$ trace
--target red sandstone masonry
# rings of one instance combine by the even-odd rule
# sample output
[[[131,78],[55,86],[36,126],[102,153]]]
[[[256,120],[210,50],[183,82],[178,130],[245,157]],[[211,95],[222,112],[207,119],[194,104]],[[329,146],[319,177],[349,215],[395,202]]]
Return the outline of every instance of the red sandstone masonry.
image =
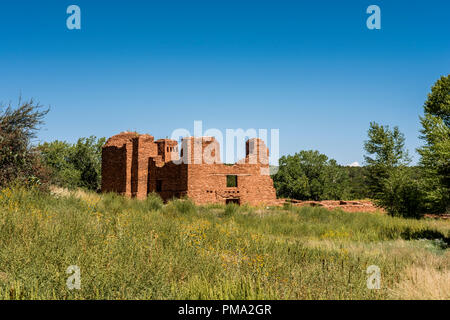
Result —
[[[250,139],[246,144],[246,158],[233,165],[224,165],[220,159],[220,147],[217,141],[212,137],[191,137],[182,139],[182,147],[179,151],[177,142],[169,139],[162,139],[155,141],[151,135],[140,135],[136,133],[124,132],[110,138],[102,149],[102,192],[117,192],[130,197],[145,198],[149,192],[157,192],[166,201],[172,198],[187,196],[197,204],[216,203],[224,204],[231,200],[252,205],[270,204],[277,200],[271,177],[267,174],[269,170],[268,159],[269,152],[262,139]],[[237,187],[227,187],[227,175],[237,175]]]
[[[111,137],[102,148],[102,192],[115,192],[126,195],[131,196],[131,179],[132,139],[137,135],[134,133],[121,133],[121,134]]]

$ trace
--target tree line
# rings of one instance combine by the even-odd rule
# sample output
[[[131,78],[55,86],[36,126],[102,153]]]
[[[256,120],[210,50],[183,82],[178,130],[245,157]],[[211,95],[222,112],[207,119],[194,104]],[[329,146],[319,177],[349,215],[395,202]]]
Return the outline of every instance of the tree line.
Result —
[[[405,148],[405,138],[398,128],[372,122],[369,126],[367,139],[364,143],[365,165],[361,167],[341,166],[334,160],[316,150],[305,150],[280,158],[278,172],[272,176],[278,196],[301,200],[346,200],[371,198],[391,215],[418,218],[425,213],[450,213],[450,74],[440,78],[433,86],[424,105],[424,115],[419,119],[421,123],[420,137],[424,143],[417,150],[421,158],[417,166],[410,166],[411,160],[408,152]],[[105,138],[88,137],[79,139],[73,144],[63,141],[55,141],[34,145],[33,140],[43,124],[43,119],[49,110],[32,100],[19,103],[18,107],[0,106],[0,188],[16,183],[44,188],[53,185],[71,188],[85,188],[99,191],[101,181],[101,148],[105,142]]]

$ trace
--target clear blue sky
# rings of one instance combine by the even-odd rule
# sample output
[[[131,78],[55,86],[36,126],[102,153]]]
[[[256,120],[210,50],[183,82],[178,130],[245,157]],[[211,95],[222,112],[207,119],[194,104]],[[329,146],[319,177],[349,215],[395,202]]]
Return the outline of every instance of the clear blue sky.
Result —
[[[262,1],[229,0],[99,1],[88,0],[58,1],[1,0],[0,8],[0,101],[16,103],[19,95],[26,99],[33,97],[51,108],[39,137],[40,141],[63,140],[73,142],[79,137],[92,135],[108,137],[125,129],[149,133],[158,138],[167,136],[176,128],[193,129],[193,120],[202,120],[204,128],[278,128],[280,132],[280,154],[289,154],[305,149],[316,149],[343,164],[363,161],[363,144],[370,121],[399,126],[406,136],[408,147],[417,160],[414,150],[422,142],[418,139],[423,102],[432,85],[439,77],[450,73],[450,0],[408,1],[350,1]],[[382,30],[367,30],[365,9],[372,4],[380,5],[382,18]],[[67,30],[66,25],[66,9],[71,3],[81,7],[81,30]]]

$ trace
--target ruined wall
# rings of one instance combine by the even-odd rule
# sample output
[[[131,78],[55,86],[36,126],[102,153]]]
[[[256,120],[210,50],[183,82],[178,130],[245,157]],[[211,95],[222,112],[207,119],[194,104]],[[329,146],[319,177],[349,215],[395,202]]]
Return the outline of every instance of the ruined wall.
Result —
[[[260,139],[251,139],[246,142],[246,158],[233,165],[227,165],[220,163],[220,156],[215,164],[190,164],[188,167],[188,196],[194,200],[197,204],[208,203],[220,203],[225,204],[229,198],[238,200],[240,204],[245,204],[256,205],[273,203],[276,198],[276,194],[271,177],[268,175],[269,171],[268,159],[269,151],[264,142]],[[227,175],[237,176],[237,187],[227,187]],[[219,150],[217,141],[213,139],[211,143]]]
[[[232,165],[218,164],[209,165],[205,164],[199,165],[194,164],[188,166],[188,197],[194,200],[196,204],[215,203],[226,204],[227,199],[238,199],[240,204],[261,205],[259,204],[271,203],[277,198],[271,177],[267,175],[261,175],[261,169],[262,165],[256,164],[236,164]],[[237,175],[237,187],[227,187],[227,175]]]
[[[163,162],[168,162],[178,160],[179,158],[178,142],[174,140],[168,139],[160,139],[156,141],[158,148],[158,155],[160,155]]]
[[[143,199],[147,197],[148,189],[149,159],[158,156],[158,146],[154,141],[154,137],[149,135],[141,135],[138,137],[133,139],[134,154],[133,161],[135,163],[135,167],[133,168],[135,173],[132,177],[132,185],[137,187],[132,191],[132,195],[139,199]]]
[[[148,171],[149,171],[148,192],[157,192],[165,202],[173,198],[179,198],[183,197],[187,194],[188,166],[185,164],[176,164],[172,162],[165,163],[159,159],[150,159]],[[157,185],[159,182],[159,191]]]
[[[258,163],[267,165],[269,162],[269,150],[265,144],[264,141],[258,138],[253,138],[246,141],[246,158],[238,162],[241,163],[245,163],[256,164]]]
[[[120,133],[120,134],[110,137],[102,149],[102,192],[115,192],[131,196],[131,171],[132,149],[132,138],[137,135],[134,133]]]
[[[143,199],[151,192],[157,192],[166,201],[174,197],[179,198],[187,195],[198,204],[213,203],[220,203],[224,204],[230,199],[234,199],[241,204],[247,203],[251,205],[270,204],[276,199],[276,195],[272,180],[269,175],[268,150],[263,141],[259,139],[252,139],[246,142],[246,158],[233,165],[226,165],[220,162],[220,146],[213,137],[187,138],[182,139],[182,162],[172,162],[179,159],[177,142],[169,139],[161,139],[155,142],[152,136],[125,132],[112,137],[107,141],[102,151],[102,192],[114,192]],[[227,187],[227,175],[237,176],[237,187]]]
[[[146,197],[147,193],[148,169],[148,158],[157,155],[157,147],[152,136],[148,135],[142,135],[132,132],[124,132],[110,138],[102,148],[102,192],[116,192],[130,197],[135,196],[142,199]]]
[[[102,192],[114,192],[124,194],[126,193],[126,162],[127,158],[126,149],[126,145],[122,145],[124,146],[118,147],[114,146],[108,147],[102,149],[102,182],[101,184]]]
[[[188,164],[199,164],[206,163],[208,164],[221,163],[220,156],[220,146],[214,137],[188,137],[182,139],[181,148],[181,156],[183,163]]]

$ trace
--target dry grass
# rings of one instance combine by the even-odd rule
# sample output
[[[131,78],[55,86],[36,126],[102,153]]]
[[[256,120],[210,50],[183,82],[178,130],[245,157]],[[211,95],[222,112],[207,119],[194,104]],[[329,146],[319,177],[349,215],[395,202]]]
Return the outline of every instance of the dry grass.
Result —
[[[99,202],[101,199],[101,195],[93,192],[86,191],[82,189],[70,190],[69,189],[55,186],[51,186],[50,189],[51,194],[57,197],[75,197],[83,200],[89,202]]]
[[[424,267],[410,266],[404,271],[404,275],[399,283],[397,283],[395,288],[392,292],[392,297],[401,299],[416,300],[450,300],[450,269],[438,270],[431,266]]]
[[[396,299],[419,300],[446,300],[450,299],[450,253],[447,249],[445,252],[434,252],[432,245],[429,241],[419,240],[408,241],[399,239],[399,240],[369,243],[361,242],[338,241],[324,240],[310,240],[304,243],[306,246],[332,252],[337,251],[343,254],[360,255],[372,256],[375,260],[385,257],[394,257],[399,261],[403,261],[407,260],[411,261],[411,265],[405,267],[400,274],[400,278],[389,292],[389,297]]]

